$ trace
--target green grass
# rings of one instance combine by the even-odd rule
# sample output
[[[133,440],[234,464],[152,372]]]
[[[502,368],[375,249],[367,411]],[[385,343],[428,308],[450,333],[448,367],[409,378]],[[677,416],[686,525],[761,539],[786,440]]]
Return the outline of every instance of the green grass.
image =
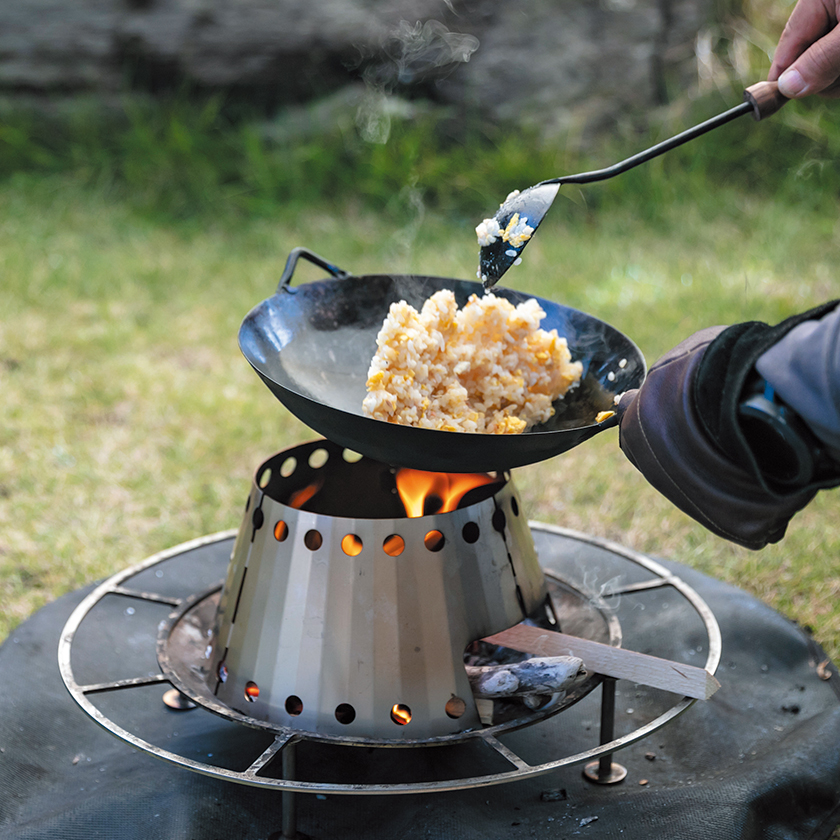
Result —
[[[469,278],[475,270],[474,219],[426,210],[414,217],[387,215],[353,201],[313,203],[304,214],[278,205],[273,216],[204,213],[177,223],[157,219],[125,199],[60,174],[46,176],[19,175],[0,185],[0,268],[5,313],[0,324],[0,384],[5,408],[0,433],[0,638],[47,601],[184,540],[236,526],[252,471],[270,453],[314,436],[269,395],[235,346],[237,329],[244,313],[272,292],[290,247],[303,244],[357,274],[393,270]],[[615,324],[635,340],[650,361],[697,328],[751,318],[774,321],[837,293],[840,228],[821,209],[758,196],[720,181],[698,200],[679,190],[655,209],[655,223],[644,209],[644,183],[640,181],[638,202],[601,194],[598,204],[559,200],[507,284],[578,307]],[[653,555],[671,557],[748,590],[802,624],[809,625],[834,659],[840,655],[840,539],[834,494],[824,493],[793,521],[785,541],[755,554],[709,535],[658,495],[624,459],[614,430],[547,462],[515,471],[530,517],[604,536]],[[319,275],[304,264],[296,283]]]

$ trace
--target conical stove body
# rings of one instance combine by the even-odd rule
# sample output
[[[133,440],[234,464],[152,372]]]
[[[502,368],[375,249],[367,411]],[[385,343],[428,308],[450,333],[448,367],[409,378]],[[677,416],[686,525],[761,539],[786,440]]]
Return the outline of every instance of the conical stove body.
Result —
[[[545,603],[547,589],[514,485],[503,475],[474,493],[481,499],[447,513],[408,517],[395,489],[395,469],[368,459],[352,459],[342,447],[320,440],[278,453],[257,470],[222,592],[210,647],[211,675],[217,700],[251,718],[334,738],[415,741],[452,735],[481,725],[463,664],[467,644],[517,623]]]

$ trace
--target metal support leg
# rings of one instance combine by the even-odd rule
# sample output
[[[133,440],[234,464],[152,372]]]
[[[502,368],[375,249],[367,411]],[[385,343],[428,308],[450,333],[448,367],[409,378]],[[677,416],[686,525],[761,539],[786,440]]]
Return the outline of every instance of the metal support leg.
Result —
[[[292,840],[297,837],[296,795],[294,791],[283,790],[281,803],[282,809],[282,837],[288,840]],[[282,775],[284,780],[294,780],[296,771],[295,762],[296,743],[292,742],[284,747],[281,754],[282,764]]]
[[[613,753],[608,753],[601,756],[599,760],[590,763],[584,766],[584,776],[590,781],[600,784],[614,784],[622,781],[628,775],[625,767],[612,761]],[[601,716],[600,725],[600,744],[604,745],[614,740],[615,718],[615,701],[616,679],[611,677],[605,677],[602,684]]]
[[[184,711],[196,708],[198,705],[177,689],[173,688],[164,693],[162,699],[164,704],[170,709],[177,711]]]

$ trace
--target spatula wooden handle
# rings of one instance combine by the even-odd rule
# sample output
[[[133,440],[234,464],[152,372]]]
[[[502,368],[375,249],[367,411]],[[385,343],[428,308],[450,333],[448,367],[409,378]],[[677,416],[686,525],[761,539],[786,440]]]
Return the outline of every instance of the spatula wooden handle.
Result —
[[[780,93],[777,82],[762,81],[747,88],[744,92],[744,100],[752,106],[754,120],[759,121],[777,112],[789,100]]]

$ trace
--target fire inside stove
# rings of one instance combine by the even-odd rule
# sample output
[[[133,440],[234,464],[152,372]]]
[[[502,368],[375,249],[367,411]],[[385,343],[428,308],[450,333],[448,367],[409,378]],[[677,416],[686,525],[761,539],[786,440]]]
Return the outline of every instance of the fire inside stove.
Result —
[[[414,517],[449,512],[457,510],[464,497],[472,491],[488,485],[497,485],[501,483],[500,479],[488,474],[474,473],[470,474],[427,472],[408,469],[398,469],[395,475],[395,483],[407,517]]]
[[[214,700],[234,714],[269,727],[291,728],[330,737],[384,741],[448,738],[507,717],[556,709],[566,687],[581,683],[585,676],[579,660],[557,658],[551,690],[529,691],[524,655],[506,651],[501,672],[497,649],[476,641],[526,620],[556,626],[545,580],[518,497],[507,474],[447,474],[395,468],[361,457],[327,441],[317,441],[277,454],[257,470],[200,669]],[[508,685],[518,671],[517,686]]]

